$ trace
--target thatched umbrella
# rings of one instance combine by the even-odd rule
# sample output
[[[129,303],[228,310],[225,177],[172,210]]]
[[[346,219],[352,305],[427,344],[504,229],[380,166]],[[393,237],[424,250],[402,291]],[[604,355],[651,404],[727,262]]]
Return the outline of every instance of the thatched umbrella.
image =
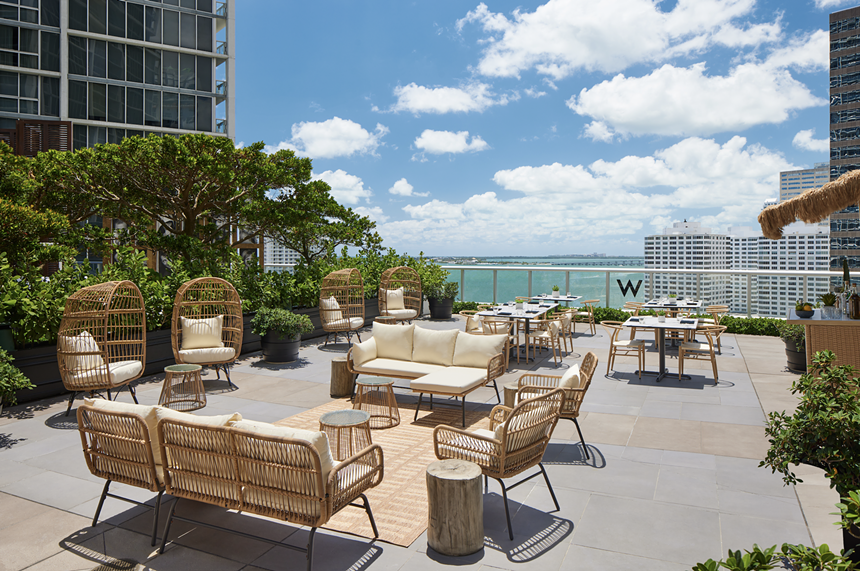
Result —
[[[782,228],[798,219],[808,224],[820,222],[833,213],[844,209],[851,205],[860,204],[860,170],[853,170],[844,174],[836,180],[825,184],[819,188],[808,190],[796,197],[776,205],[769,206],[762,211],[758,217],[763,233],[769,239],[776,240],[782,238]]]

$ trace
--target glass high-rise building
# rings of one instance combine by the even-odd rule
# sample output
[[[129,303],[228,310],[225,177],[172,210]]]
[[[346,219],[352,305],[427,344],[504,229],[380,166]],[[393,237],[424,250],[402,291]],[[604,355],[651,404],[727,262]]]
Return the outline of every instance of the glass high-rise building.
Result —
[[[20,139],[22,124],[69,125],[73,149],[101,143],[116,143],[126,136],[202,132],[234,138],[235,48],[234,7],[233,0],[0,0],[0,138],[14,143],[16,130]]]
[[[830,179],[834,180],[846,172],[860,168],[860,6],[830,14]],[[860,219],[857,206],[830,215],[830,269],[840,269],[844,260],[848,259],[850,267],[860,268]]]

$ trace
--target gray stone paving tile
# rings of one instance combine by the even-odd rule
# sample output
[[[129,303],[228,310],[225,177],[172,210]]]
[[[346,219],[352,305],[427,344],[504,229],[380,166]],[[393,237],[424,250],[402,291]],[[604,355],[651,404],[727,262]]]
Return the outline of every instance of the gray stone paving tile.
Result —
[[[639,416],[643,416],[656,418],[681,419],[682,402],[661,401],[649,399],[648,398],[639,410]]]
[[[104,485],[51,471],[45,471],[35,476],[0,487],[0,491],[65,510],[96,497],[100,495]]]
[[[655,464],[661,464],[665,451],[656,449],[651,449],[632,447],[620,447],[624,449],[621,458],[636,462],[641,462]]]
[[[716,482],[716,470],[671,466],[661,466],[654,499],[663,502],[704,508],[715,509],[720,507]]]
[[[708,454],[665,450],[663,454],[662,461],[662,465],[707,469],[712,470],[716,470],[716,460],[715,456]]]
[[[683,403],[681,414],[681,420],[693,420],[697,421],[756,426],[765,426],[765,420],[761,407],[716,405],[697,403]]]
[[[634,569],[638,571],[689,571],[690,566],[653,558],[635,556],[608,550],[590,548],[578,545],[572,545],[562,564],[562,569],[573,571],[588,571]],[[654,552],[651,557],[658,557],[660,553]]]
[[[377,562],[380,569],[401,569],[414,553],[407,549],[380,542],[373,542],[368,539],[324,530],[320,530],[315,533],[313,569],[334,571],[366,568],[377,569]],[[304,569],[306,564],[305,553],[282,547],[274,547],[252,563],[254,566],[271,571],[279,571],[285,569]],[[288,537],[285,543],[306,549],[309,531],[305,527]]]
[[[667,560],[674,563],[690,565],[710,557],[719,557],[721,551],[720,536],[720,521],[718,511],[637,499],[606,496],[601,494],[593,494],[574,536],[573,544],[648,558],[659,552]]]
[[[793,487],[785,485],[780,475],[772,473],[770,469],[765,467],[758,468],[758,460],[720,456],[716,456],[717,484],[721,489],[725,489],[777,497],[796,497]]]
[[[719,498],[719,509],[721,513],[743,515],[777,520],[804,525],[805,521],[796,497],[777,497],[725,489],[717,491]]]
[[[722,537],[722,557],[730,550],[744,550],[751,549],[754,543],[764,548],[785,543],[812,545],[812,541],[807,527],[802,524],[781,520],[740,515],[720,513],[720,530]]]
[[[0,456],[0,489],[9,484],[33,477],[44,471],[44,470],[30,466],[22,462],[7,460]]]
[[[564,487],[573,489],[584,490],[630,498],[653,499],[659,472],[659,465],[618,459],[606,458],[606,464],[601,468],[595,468],[588,466],[566,466],[559,464],[547,465],[546,469],[555,487]]]
[[[87,467],[80,440],[76,444],[45,454],[24,460],[24,463],[33,467],[51,471],[96,483],[104,483],[103,479],[93,475]]]
[[[761,408],[761,405],[755,392],[745,391],[737,391],[733,389],[724,389],[720,388],[720,403],[723,405]]]

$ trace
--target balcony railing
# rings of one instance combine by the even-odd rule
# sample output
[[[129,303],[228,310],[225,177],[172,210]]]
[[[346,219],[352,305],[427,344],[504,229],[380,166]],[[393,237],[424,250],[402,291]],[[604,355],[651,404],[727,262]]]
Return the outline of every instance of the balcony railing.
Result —
[[[227,55],[227,44],[226,40],[222,41],[218,41],[216,49],[216,53],[222,55]]]
[[[215,130],[217,133],[226,134],[227,132],[227,119],[216,119],[216,125]]]
[[[582,295],[584,299],[597,299],[606,307],[620,307],[627,301],[641,301],[670,293],[696,298],[712,304],[729,304],[735,314],[782,316],[793,306],[796,299],[814,300],[817,295],[829,289],[830,278],[843,276],[841,272],[824,270],[714,270],[640,269],[625,267],[513,266],[471,265],[443,265],[451,274],[448,280],[459,283],[460,301],[498,302],[511,301],[517,296],[550,293],[552,285],[559,285],[563,293],[569,292],[573,295]]]
[[[226,80],[217,80],[215,90],[216,95],[223,96],[227,96],[227,84]]]
[[[227,6],[226,2],[217,2],[216,5],[215,15],[219,17],[226,18],[227,16]]]

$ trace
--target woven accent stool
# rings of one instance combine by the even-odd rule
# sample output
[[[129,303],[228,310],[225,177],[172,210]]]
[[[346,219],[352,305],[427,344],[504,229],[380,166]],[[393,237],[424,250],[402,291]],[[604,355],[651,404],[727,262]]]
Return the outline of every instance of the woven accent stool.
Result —
[[[207,404],[205,391],[201,376],[202,365],[193,364],[178,364],[165,367],[165,377],[158,403],[160,405],[176,411],[187,412],[203,408]]]
[[[325,432],[328,438],[334,460],[341,461],[348,459],[357,454],[372,444],[370,429],[370,413],[360,410],[347,409],[327,412],[321,415],[319,421],[320,431]]]
[[[377,377],[365,377],[356,380],[356,393],[354,400],[353,409],[367,411],[370,415],[369,425],[371,429],[391,428],[400,424],[399,410],[393,390],[394,379]]]

